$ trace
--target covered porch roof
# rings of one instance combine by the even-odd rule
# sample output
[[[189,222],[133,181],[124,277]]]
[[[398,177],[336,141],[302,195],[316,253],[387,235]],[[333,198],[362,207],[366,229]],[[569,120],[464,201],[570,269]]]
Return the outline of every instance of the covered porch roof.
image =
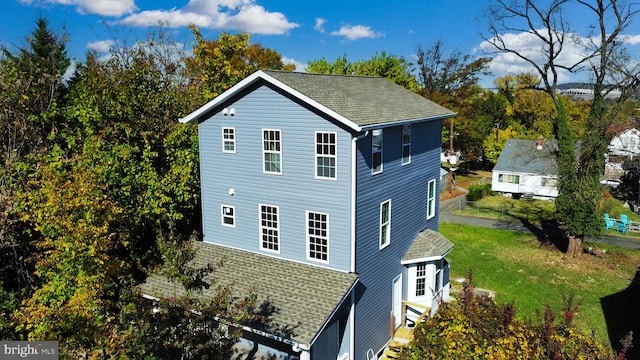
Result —
[[[250,289],[254,289],[258,298],[257,305],[268,304],[276,309],[270,316],[272,329],[258,329],[288,344],[300,344],[307,348],[311,346],[341,304],[345,301],[357,282],[358,275],[280,259],[272,257],[198,241],[193,243],[195,254],[192,266],[203,267],[209,264],[214,265],[223,260],[223,265],[205,278],[221,285],[234,283],[233,294],[243,298],[249,293]],[[161,276],[150,276],[141,288],[143,295],[156,298],[182,296],[187,294],[181,285],[176,287],[166,278]],[[203,291],[202,296],[215,296],[215,285]]]
[[[403,265],[429,261],[439,260],[448,254],[453,249],[454,244],[437,231],[430,229],[426,229],[419,233],[414,241],[402,258],[401,263]]]

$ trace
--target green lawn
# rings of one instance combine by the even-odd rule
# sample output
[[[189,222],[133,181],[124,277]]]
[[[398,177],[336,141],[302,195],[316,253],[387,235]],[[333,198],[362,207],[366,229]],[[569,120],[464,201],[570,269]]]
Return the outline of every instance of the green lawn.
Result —
[[[548,304],[557,311],[562,306],[562,296],[572,293],[583,302],[576,319],[576,325],[584,330],[595,330],[597,338],[603,343],[608,343],[607,329],[600,301],[602,297],[615,294],[627,288],[635,274],[640,260],[640,251],[597,244],[599,248],[608,250],[604,258],[589,256],[579,259],[566,258],[563,254],[553,249],[540,246],[536,238],[532,234],[444,223],[440,225],[440,232],[456,245],[448,257],[451,261],[452,283],[455,287],[455,279],[465,277],[468,271],[472,269],[474,281],[477,287],[495,291],[497,303],[514,301],[521,317],[537,318],[536,311],[542,311],[544,304]]]

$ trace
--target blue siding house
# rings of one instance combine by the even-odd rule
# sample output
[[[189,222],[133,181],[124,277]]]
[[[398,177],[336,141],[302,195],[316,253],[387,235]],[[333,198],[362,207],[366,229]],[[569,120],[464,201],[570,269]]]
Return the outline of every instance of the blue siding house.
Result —
[[[232,282],[239,293],[251,287],[273,309],[268,326],[243,326],[245,344],[285,359],[376,359],[391,339],[390,329],[403,326],[405,303],[420,304],[434,312],[439,302],[449,297],[449,265],[444,257],[454,246],[438,232],[438,204],[440,188],[440,149],[441,121],[456,114],[383,78],[316,74],[264,70],[255,73],[181,120],[198,124],[202,191],[203,241],[196,243],[196,262],[212,263],[224,258],[226,264],[211,276],[221,283]],[[148,280],[142,290],[150,296],[161,294],[166,287],[160,279]]]

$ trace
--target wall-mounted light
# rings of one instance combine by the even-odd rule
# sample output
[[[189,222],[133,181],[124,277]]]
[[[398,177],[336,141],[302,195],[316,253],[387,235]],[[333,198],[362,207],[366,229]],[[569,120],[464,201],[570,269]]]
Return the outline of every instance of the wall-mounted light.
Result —
[[[231,108],[230,110],[229,108],[229,115],[234,116],[235,114],[235,108]]]
[[[229,110],[228,108],[224,108],[222,111],[222,113],[225,117],[226,115],[227,117]]]
[[[235,189],[233,188],[229,188],[228,193],[230,196],[234,196],[235,194]]]

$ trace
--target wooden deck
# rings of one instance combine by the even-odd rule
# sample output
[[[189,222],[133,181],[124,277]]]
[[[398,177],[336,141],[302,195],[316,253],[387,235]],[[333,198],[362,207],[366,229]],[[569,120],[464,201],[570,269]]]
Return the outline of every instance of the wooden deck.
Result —
[[[387,346],[380,360],[384,360],[397,359],[399,352],[413,340],[413,333],[414,327],[409,327],[407,322],[411,322],[411,325],[415,325],[421,323],[431,313],[431,308],[421,304],[412,303],[407,301],[403,301],[402,312],[402,318],[401,325],[397,328],[392,325],[391,327],[391,340]],[[407,310],[415,312],[417,308],[422,310],[415,322],[407,319]],[[395,319],[392,311],[390,317],[390,324],[394,324],[395,324]]]

